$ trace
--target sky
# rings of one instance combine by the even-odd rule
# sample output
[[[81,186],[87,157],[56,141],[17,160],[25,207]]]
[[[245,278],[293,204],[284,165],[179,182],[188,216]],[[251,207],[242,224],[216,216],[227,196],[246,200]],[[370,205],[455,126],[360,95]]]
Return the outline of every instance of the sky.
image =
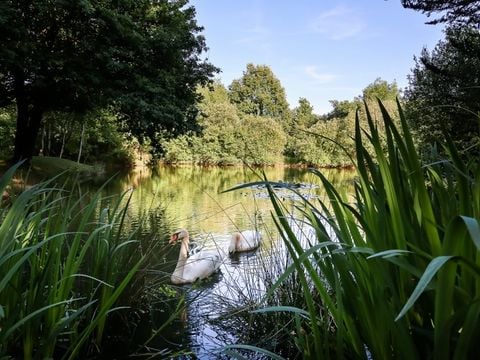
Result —
[[[332,110],[329,100],[351,100],[362,94],[362,90],[378,78],[391,82],[395,81],[401,90],[408,85],[408,76],[415,64],[414,57],[419,55],[424,47],[431,51],[444,36],[442,25],[426,25],[427,16],[401,6],[401,0],[189,0],[197,12],[197,24],[204,27],[203,33],[209,50],[204,54],[208,61],[222,70],[217,76],[227,88],[233,80],[241,78],[248,63],[269,66],[284,88],[291,108],[297,107],[299,98],[307,98],[317,114],[325,114]]]

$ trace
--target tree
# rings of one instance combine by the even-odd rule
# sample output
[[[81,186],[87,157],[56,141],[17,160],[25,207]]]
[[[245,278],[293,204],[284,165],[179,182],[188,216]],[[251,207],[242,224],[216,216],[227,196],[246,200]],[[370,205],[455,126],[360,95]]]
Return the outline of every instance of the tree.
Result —
[[[347,117],[350,113],[355,112],[355,111],[360,104],[358,100],[353,101],[343,100],[342,101],[336,100],[331,100],[329,101],[333,108],[334,109],[325,116],[329,120]]]
[[[300,139],[309,136],[305,131],[319,120],[319,117],[313,113],[313,107],[306,98],[300,98],[298,105],[292,112],[292,119],[291,126],[287,130],[287,144],[284,153],[290,161],[297,162],[301,162],[302,160],[298,153],[302,152],[300,148],[302,143]]]
[[[164,142],[164,159],[168,162],[173,162],[184,161],[205,165],[224,165],[238,163],[242,162],[237,157],[239,152],[243,151],[243,142],[240,138],[240,119],[237,113],[236,107],[230,103],[227,90],[220,82],[216,81],[208,86],[199,87],[198,91],[202,99],[198,104],[199,112],[197,117],[197,121],[201,131],[197,133],[190,133]]]
[[[480,93],[480,31],[471,27],[451,27],[446,30],[446,37],[444,41],[440,41],[431,53],[424,48],[419,58],[415,58],[415,66],[409,78],[409,86],[406,91],[407,110],[410,115],[412,125],[417,132],[422,143],[427,144],[436,141],[442,141],[443,135],[447,133],[457,144],[462,149],[467,149],[472,145],[478,143],[479,135]]]
[[[382,101],[382,102],[391,100],[395,101],[400,94],[398,87],[394,80],[390,85],[387,81],[380,79],[382,78],[377,78],[374,82],[368,85],[363,91],[362,100],[366,101],[371,100],[376,101],[377,99]]]
[[[286,136],[281,125],[275,120],[266,116],[244,115],[241,122],[240,133],[242,149],[238,154],[239,158],[248,163],[254,165],[268,165],[283,162],[282,153],[286,143]]]
[[[230,98],[233,104],[235,104],[241,112],[252,115],[270,117],[279,121],[285,126],[289,122],[290,116],[290,112],[284,88],[268,66],[248,64],[246,70],[241,78],[233,81],[229,87],[230,93]]]
[[[202,157],[197,161],[204,164],[230,164],[238,161],[237,157],[241,142],[239,138],[239,134],[240,120],[235,106],[230,103],[227,90],[220,82],[216,82],[208,88],[204,87],[199,90],[203,100],[199,104],[200,112],[198,118],[198,122],[202,129],[199,147],[196,152],[198,157]]]
[[[345,100],[341,101],[335,100],[330,101],[333,109],[330,113],[321,117],[303,131],[299,131],[291,135],[289,154],[297,162],[318,166],[351,166],[355,151],[355,121],[358,113],[361,128],[368,129],[366,110],[367,106],[372,120],[381,134],[384,130],[381,110],[377,100],[380,100],[394,120],[398,117],[397,112],[396,100],[399,95],[399,91],[395,81],[391,83],[378,78],[374,82],[366,86],[362,91],[362,95],[358,96],[352,101]],[[295,109],[294,114],[299,110]]]
[[[313,107],[308,100],[304,98],[300,98],[298,106],[293,110],[293,123],[298,127],[302,127],[307,128],[311,126],[318,121],[318,117],[313,112]]]
[[[431,21],[427,22],[427,24],[433,24],[444,23],[460,25],[465,25],[480,26],[480,0],[402,0],[402,5],[407,8],[420,11],[430,17],[434,13],[443,13],[440,17]]]
[[[85,1],[60,1],[40,0],[33,2],[11,0],[0,3],[0,107],[15,103],[17,108],[17,120],[14,155],[14,160],[29,158],[33,155],[39,129],[44,115],[50,111],[61,111],[73,113],[85,113],[92,109],[110,106],[123,118],[134,134],[154,137],[155,132],[166,131],[180,133],[194,126],[195,111],[193,106],[197,98],[196,85],[206,83],[216,70],[212,65],[200,59],[200,55],[206,48],[204,37],[196,34],[203,29],[196,24],[194,7],[186,7],[187,0],[170,1],[166,0]]]

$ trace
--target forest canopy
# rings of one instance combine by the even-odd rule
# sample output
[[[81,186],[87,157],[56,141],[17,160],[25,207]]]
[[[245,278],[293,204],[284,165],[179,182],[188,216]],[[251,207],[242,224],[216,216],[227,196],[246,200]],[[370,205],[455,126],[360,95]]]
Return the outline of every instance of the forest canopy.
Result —
[[[54,2],[43,0],[29,2],[9,0],[0,4],[0,106],[5,107],[15,103],[17,108],[16,117],[17,122],[13,156],[14,160],[29,158],[34,154],[35,145],[46,114],[57,111],[73,114],[85,114],[93,110],[109,108],[130,132],[141,139],[148,138],[155,142],[155,133],[162,132],[179,134],[195,127],[195,104],[197,99],[196,86],[206,84],[218,69],[200,57],[206,49],[205,39],[200,33],[202,29],[196,22],[194,7],[187,7],[188,0],[167,1],[132,0],[126,1],[68,1]]]
[[[203,28],[197,24],[195,9],[185,0],[148,0],[57,2],[41,0],[30,3],[10,0],[0,3],[0,132],[3,140],[0,146],[0,157],[18,160],[41,154],[95,162],[102,160],[119,164],[131,163],[132,148],[148,151],[170,162],[188,161],[203,164],[232,164],[246,161],[257,164],[268,164],[285,161],[311,165],[347,166],[354,151],[352,147],[353,125],[356,112],[365,121],[363,107],[366,102],[376,115],[377,99],[393,110],[397,97],[404,106],[420,149],[427,149],[445,141],[448,132],[463,153],[479,142],[478,70],[480,66],[479,1],[402,1],[403,6],[436,18],[430,24],[447,24],[444,37],[433,50],[423,49],[416,58],[407,89],[399,89],[395,81],[390,83],[379,78],[370,84],[354,99],[329,99],[333,109],[325,115],[315,114],[308,99],[301,97],[297,105],[288,103],[284,87],[268,65],[248,63],[241,76],[226,86],[212,80],[219,70],[205,59],[206,41],[202,34]],[[272,148],[266,143],[256,148],[252,140],[276,142]],[[260,126],[269,126],[270,133],[260,131]]]

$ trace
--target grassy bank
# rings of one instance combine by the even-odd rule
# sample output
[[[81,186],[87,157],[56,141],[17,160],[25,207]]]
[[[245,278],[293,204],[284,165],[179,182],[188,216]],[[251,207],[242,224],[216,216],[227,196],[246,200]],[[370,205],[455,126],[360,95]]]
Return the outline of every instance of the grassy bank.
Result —
[[[67,172],[77,173],[86,176],[101,176],[105,174],[105,169],[101,166],[96,166],[79,163],[75,162],[71,160],[55,157],[43,156],[34,156],[31,160],[31,165],[34,169],[43,173],[49,176],[53,176],[62,172]]]

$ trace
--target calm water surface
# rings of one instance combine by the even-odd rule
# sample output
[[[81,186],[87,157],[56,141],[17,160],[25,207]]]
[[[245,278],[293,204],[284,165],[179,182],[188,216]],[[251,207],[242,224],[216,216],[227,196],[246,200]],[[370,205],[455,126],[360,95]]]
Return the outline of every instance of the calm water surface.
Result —
[[[308,170],[279,167],[268,168],[258,173],[246,168],[159,167],[154,169],[143,169],[127,174],[116,176],[105,189],[106,195],[131,194],[128,217],[132,224],[141,224],[141,240],[160,241],[162,251],[150,266],[152,292],[158,294],[158,301],[152,301],[153,316],[141,321],[137,333],[126,347],[130,351],[135,348],[135,341],[141,344],[146,340],[141,328],[160,328],[170,318],[181,299],[185,299],[187,305],[184,311],[158,333],[148,344],[148,348],[139,349],[141,353],[150,352],[155,359],[179,358],[184,359],[211,359],[230,358],[219,352],[225,344],[236,344],[243,329],[236,324],[229,323],[228,313],[236,311],[239,307],[251,306],[260,300],[265,290],[263,275],[270,266],[273,250],[281,248],[281,242],[271,216],[272,206],[264,187],[258,186],[225,192],[241,184],[261,181],[262,172],[269,181],[289,184],[304,196],[314,202],[325,195],[318,177]],[[178,286],[171,285],[169,279],[178,259],[178,248],[166,245],[170,233],[179,228],[186,228],[190,234],[192,248],[227,248],[232,232],[256,228],[262,233],[263,241],[261,247],[256,251],[226,258],[219,272],[201,284]],[[351,191],[354,172],[342,170],[321,170],[338,188],[343,187],[347,193]],[[300,204],[297,194],[281,187],[275,190],[283,205],[289,210]]]
[[[154,170],[144,169],[138,171],[117,179],[112,191],[120,191],[134,188],[131,205],[134,211],[146,210],[160,206],[164,208],[172,226],[178,228],[186,228],[192,236],[204,234],[228,234],[234,231],[255,228],[259,225],[259,221],[269,221],[271,206],[265,189],[260,187],[223,192],[240,184],[261,181],[258,174],[249,169],[237,168],[160,167]],[[284,182],[292,184],[303,194],[311,197],[324,196],[318,177],[305,169],[292,169],[280,167],[263,169],[268,180],[275,182]],[[349,186],[353,176],[353,172],[338,170],[321,170],[329,179],[340,186]],[[280,189],[276,191],[284,202],[295,200],[296,196],[291,191]]]
[[[221,357],[218,351],[226,344],[234,344],[238,337],[238,329],[229,328],[228,321],[216,321],[237,306],[242,306],[259,300],[264,291],[261,273],[269,258],[271,249],[277,247],[279,240],[271,216],[272,207],[265,189],[260,186],[224,192],[238,185],[262,180],[257,173],[249,169],[235,168],[161,167],[153,170],[143,169],[116,179],[108,189],[113,193],[134,189],[128,215],[135,221],[161,208],[164,219],[163,226],[156,227],[155,221],[150,221],[143,236],[154,236],[164,240],[169,236],[166,232],[181,228],[187,229],[191,237],[191,247],[202,248],[227,247],[232,232],[249,229],[259,229],[263,236],[263,244],[257,251],[226,258],[219,273],[200,285],[168,286],[170,273],[175,266],[178,255],[178,247],[174,248],[155,265],[154,285],[164,298],[166,293],[172,301],[159,300],[154,316],[154,326],[159,326],[166,321],[183,294],[188,305],[182,314],[149,343],[152,352],[165,351],[155,358],[168,358],[166,351],[176,352],[185,351],[179,358],[190,359],[216,359]],[[271,181],[289,183],[305,196],[315,201],[315,198],[325,196],[317,176],[305,169],[275,167],[264,170],[266,178]],[[337,186],[351,187],[352,171],[321,170]],[[286,189],[278,188],[277,194],[288,209],[298,203],[298,196]]]

